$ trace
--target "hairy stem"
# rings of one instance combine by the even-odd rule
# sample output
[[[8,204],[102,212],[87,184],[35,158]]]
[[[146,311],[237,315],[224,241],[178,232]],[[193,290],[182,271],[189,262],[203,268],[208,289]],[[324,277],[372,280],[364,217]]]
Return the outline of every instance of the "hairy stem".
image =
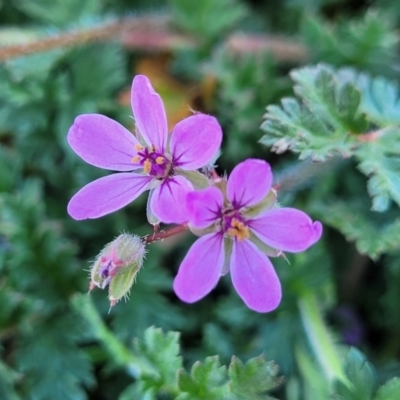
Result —
[[[142,241],[146,244],[149,244],[154,242],[159,241],[172,236],[179,234],[188,230],[188,225],[186,224],[182,224],[169,229],[164,231],[156,232],[154,234],[145,236]]]

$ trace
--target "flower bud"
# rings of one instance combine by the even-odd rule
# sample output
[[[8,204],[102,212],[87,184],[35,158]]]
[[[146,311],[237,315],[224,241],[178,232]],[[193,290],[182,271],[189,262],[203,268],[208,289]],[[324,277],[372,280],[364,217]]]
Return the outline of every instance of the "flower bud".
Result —
[[[146,252],[145,246],[140,237],[135,235],[126,234],[122,234],[105,246],[96,259],[91,270],[91,278],[90,291],[96,286],[103,289],[109,284],[109,295],[110,305],[113,306],[123,297],[127,294],[131,287],[138,272],[142,266],[144,257]]]

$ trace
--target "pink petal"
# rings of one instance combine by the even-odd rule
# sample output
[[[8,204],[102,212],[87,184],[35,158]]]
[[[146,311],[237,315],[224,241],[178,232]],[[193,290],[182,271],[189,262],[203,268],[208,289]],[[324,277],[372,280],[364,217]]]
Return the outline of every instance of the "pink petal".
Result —
[[[284,251],[295,252],[300,252],[305,250],[320,239],[322,232],[322,225],[319,221],[313,222],[309,216],[302,211],[292,208],[279,208],[266,211],[262,216],[249,222],[250,227],[260,239],[270,246]]]
[[[72,218],[79,220],[91,218],[97,218],[113,212],[125,206],[134,200],[147,189],[149,183],[152,179],[151,177],[139,175],[134,173],[119,173],[103,177],[92,182],[85,186],[73,196],[68,205],[68,212]]]
[[[224,261],[224,257],[223,236],[219,234],[208,234],[198,239],[189,250],[181,264],[177,275],[174,281],[174,291],[181,300],[190,303],[195,302],[207,295],[216,285],[220,277]]]
[[[117,122],[105,116],[98,114],[83,114],[76,118],[68,133],[67,140],[72,149],[86,162],[97,167],[117,171],[129,171],[138,167],[132,163],[132,159],[136,154],[135,146],[138,142],[136,138],[125,128]]]
[[[186,198],[186,205],[188,213],[190,225],[194,228],[199,229],[205,228],[213,224],[222,214],[223,196],[220,190],[215,187],[210,187],[203,190],[189,192]]]
[[[187,193],[193,190],[193,186],[187,179],[182,176],[174,176],[174,177],[166,179],[161,185],[154,189],[151,199],[151,209],[155,216],[161,221],[165,223],[180,223],[187,222],[189,218],[188,215],[185,202]]]
[[[247,306],[251,309],[258,312],[268,312],[274,310],[279,304],[281,300],[281,287],[279,279],[269,259],[261,252],[257,248],[254,244],[247,240],[239,242],[235,242],[233,247],[230,270],[233,284],[236,290]]]
[[[164,153],[168,132],[167,119],[163,103],[161,98],[154,90],[148,78],[143,75],[136,75],[133,80],[131,94],[131,103],[136,125],[139,132],[147,143],[149,145],[155,145],[157,150]]]
[[[175,127],[173,131],[170,143],[171,152],[173,156],[174,164],[186,170],[192,170],[200,168],[209,163],[220,147],[222,139],[222,130],[218,122],[214,117],[202,114],[195,114],[179,122]]]
[[[247,160],[239,164],[234,168],[229,177],[227,187],[227,196],[235,208],[245,207],[254,205],[261,201],[268,193],[270,191],[272,182],[272,172],[269,164],[263,160],[257,159],[247,159]]]

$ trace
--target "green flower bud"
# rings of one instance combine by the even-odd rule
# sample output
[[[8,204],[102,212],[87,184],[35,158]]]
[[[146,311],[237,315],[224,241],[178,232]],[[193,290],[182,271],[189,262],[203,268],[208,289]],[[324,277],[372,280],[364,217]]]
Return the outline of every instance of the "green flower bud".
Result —
[[[145,246],[140,237],[135,235],[125,234],[121,234],[111,242],[107,244],[97,257],[91,270],[91,278],[90,291],[96,287],[103,289],[109,284],[109,295],[110,305],[114,306],[122,297],[126,296],[134,282],[136,276],[143,264],[143,260],[146,252]]]

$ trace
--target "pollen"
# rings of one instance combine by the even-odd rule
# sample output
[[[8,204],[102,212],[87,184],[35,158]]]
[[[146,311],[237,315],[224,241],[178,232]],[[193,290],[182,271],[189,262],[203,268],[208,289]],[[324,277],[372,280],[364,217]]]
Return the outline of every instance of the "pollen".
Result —
[[[130,160],[134,163],[138,163],[140,161],[140,157],[137,155],[138,156],[135,156]]]
[[[158,165],[160,165],[164,163],[165,158],[161,156],[160,156],[155,159],[157,160],[155,160]]]
[[[134,146],[137,151],[142,151],[143,150],[143,146],[142,146],[139,144],[135,144]]]
[[[145,160],[143,165],[144,171],[144,172],[148,174],[149,173],[150,173],[152,166],[152,164],[150,160]]]
[[[250,237],[250,233],[248,227],[242,222],[235,218],[232,218],[231,222],[231,226],[228,230],[227,233],[231,236],[236,238],[240,241],[247,239]]]

